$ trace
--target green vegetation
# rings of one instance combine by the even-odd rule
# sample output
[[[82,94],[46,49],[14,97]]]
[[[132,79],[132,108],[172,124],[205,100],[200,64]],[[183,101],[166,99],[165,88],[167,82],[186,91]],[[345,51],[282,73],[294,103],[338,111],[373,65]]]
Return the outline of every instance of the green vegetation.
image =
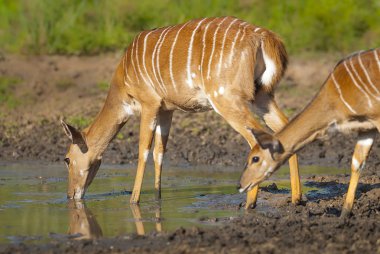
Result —
[[[97,83],[97,87],[102,91],[108,91],[109,87],[109,83],[104,81],[101,81]]]
[[[20,101],[14,97],[14,91],[15,87],[20,81],[20,79],[14,77],[0,76],[0,105],[5,105],[10,108],[14,108],[18,106],[20,103]]]
[[[127,0],[109,0],[105,1],[95,0],[68,1],[32,0],[0,0],[0,44],[3,50],[11,52],[62,54],[92,54],[107,51],[119,50],[125,48],[138,31],[183,22],[189,19],[208,16],[233,15],[253,23],[273,30],[283,37],[288,49],[292,53],[302,53],[306,51],[335,51],[346,52],[380,46],[380,2],[376,0],[347,0],[343,1],[329,0],[310,0],[296,1],[268,0],[264,1],[256,0],[194,0],[190,1],[172,0],[141,0],[137,1]]]
[[[68,118],[67,122],[72,125],[79,129],[82,129],[89,126],[92,120],[90,118],[79,116],[73,116]]]

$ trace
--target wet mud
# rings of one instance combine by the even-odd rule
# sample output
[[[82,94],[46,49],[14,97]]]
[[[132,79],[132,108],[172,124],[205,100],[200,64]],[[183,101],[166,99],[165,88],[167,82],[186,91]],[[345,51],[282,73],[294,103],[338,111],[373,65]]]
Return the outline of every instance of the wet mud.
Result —
[[[234,185],[243,166],[248,152],[248,144],[214,112],[194,114],[175,112],[163,170],[174,165],[186,170],[201,164],[205,173],[204,177],[190,176],[188,181],[208,187],[197,194],[196,198],[184,207],[189,214],[198,213],[193,224],[169,227],[170,219],[165,214],[165,201],[160,205],[153,200],[154,193],[145,188],[146,203],[134,210],[127,204],[131,188],[128,184],[119,186],[113,191],[112,181],[94,182],[91,188],[98,186],[100,192],[90,190],[86,204],[67,204],[65,198],[52,204],[66,219],[58,223],[63,230],[49,231],[50,223],[29,218],[37,224],[45,225],[45,238],[31,233],[29,238],[13,238],[0,244],[0,253],[153,253],[306,253],[380,253],[380,143],[377,137],[361,177],[351,218],[339,219],[349,180],[351,159],[357,135],[330,134],[327,138],[310,144],[299,152],[300,172],[303,182],[303,201],[297,206],[290,203],[290,194],[283,171],[279,172],[261,187],[257,208],[244,213],[238,206],[245,196],[236,193]],[[73,115],[82,115],[92,120],[101,106],[106,92],[96,89],[98,81],[109,80],[118,57],[113,55],[90,57],[41,57],[37,59],[7,56],[0,63],[0,73],[4,76],[21,77],[20,87],[26,87],[29,95],[14,93],[19,98],[25,98],[25,103],[14,109],[1,108],[0,120],[0,164],[32,160],[40,164],[61,163],[68,144],[59,124],[60,117],[69,118]],[[291,110],[286,113],[291,117],[302,108],[318,89],[330,69],[334,66],[336,58],[327,62],[298,60],[292,62],[277,93],[278,100],[282,107]],[[138,118],[130,120],[121,133],[111,144],[104,156],[104,163],[133,169],[122,174],[126,183],[133,180],[134,174],[133,165],[137,159],[138,129],[139,125]],[[46,176],[38,180],[47,183],[34,191],[38,193],[45,191],[64,197],[65,178]],[[107,216],[99,217],[99,210],[107,209],[107,201],[112,202],[122,200],[123,207],[108,209],[114,225],[127,225],[131,230],[113,231],[108,228]],[[214,194],[209,188],[220,185],[220,171],[232,167],[232,172],[225,180],[225,185]],[[4,197],[4,187],[11,178],[0,176],[0,195]],[[30,192],[28,179],[18,186],[26,189],[16,196],[22,201],[22,192]],[[162,183],[169,182],[165,188],[175,190],[179,187],[171,183],[169,177]],[[173,198],[169,203],[180,206],[179,201]],[[198,212],[206,207],[210,212],[203,214]],[[1,207],[0,217],[9,207]],[[11,232],[12,226],[1,230]],[[52,210],[47,209],[47,214],[52,214]],[[20,179],[29,177],[21,174]],[[311,167],[319,167],[318,172]],[[35,201],[41,198],[36,194]],[[44,100],[48,93],[51,97]],[[73,218],[71,225],[68,218]],[[102,179],[100,170],[98,178]]]

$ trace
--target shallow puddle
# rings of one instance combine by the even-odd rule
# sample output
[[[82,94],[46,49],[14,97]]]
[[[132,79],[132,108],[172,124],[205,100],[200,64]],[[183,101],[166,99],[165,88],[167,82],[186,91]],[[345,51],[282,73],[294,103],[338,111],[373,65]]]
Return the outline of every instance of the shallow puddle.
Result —
[[[0,164],[0,243],[37,242],[46,242],[53,238],[85,238],[105,236],[109,237],[133,233],[142,234],[157,231],[168,231],[183,227],[201,226],[206,227],[217,225],[245,212],[237,208],[245,198],[245,194],[237,194],[236,185],[240,175],[240,169],[202,167],[164,168],[162,179],[163,186],[161,203],[154,200],[153,170],[151,165],[145,174],[140,206],[129,206],[130,190],[132,189],[135,169],[131,166],[116,166],[102,165],[97,176],[87,192],[85,202],[67,202],[66,197],[67,172],[63,165],[39,165],[31,163],[29,164]],[[263,186],[273,182],[286,193],[290,188],[288,169],[283,168]],[[304,177],[308,175],[321,173],[335,174],[336,170],[313,167],[302,167],[301,175]],[[303,185],[303,192],[316,191],[317,188]],[[271,208],[259,204],[256,210],[263,212]],[[258,204],[263,203],[259,198]]]

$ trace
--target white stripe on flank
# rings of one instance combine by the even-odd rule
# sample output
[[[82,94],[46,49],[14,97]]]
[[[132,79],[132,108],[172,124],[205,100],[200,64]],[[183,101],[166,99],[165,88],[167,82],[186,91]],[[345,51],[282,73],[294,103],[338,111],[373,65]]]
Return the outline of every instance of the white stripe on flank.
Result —
[[[369,107],[373,108],[372,107],[372,103],[371,99],[370,99],[368,94],[364,91],[362,87],[360,87],[358,83],[357,83],[355,78],[353,76],[347,65],[346,61],[344,61],[344,66],[350,77],[354,84],[366,97],[367,98]],[[350,61],[352,59],[351,57]]]
[[[264,49],[264,42],[262,42],[261,48],[265,65],[265,70],[261,77],[261,81],[264,86],[268,86],[272,84],[273,77],[275,76],[277,70],[275,62],[267,55]]]
[[[343,97],[341,90],[339,86],[339,85],[335,79],[334,74],[333,72],[331,75],[331,77],[339,95],[341,100],[350,111],[354,114],[356,114],[356,111],[347,103]]]
[[[138,45],[139,39],[141,35],[144,32],[141,32],[138,37],[137,39],[136,46],[136,57],[138,70],[141,77],[147,86],[150,83],[148,82],[147,82],[143,74],[142,73],[140,66],[138,54]]]
[[[148,72],[146,67],[145,60],[146,48],[147,40],[151,33],[155,31],[156,30],[153,30],[151,31],[145,36],[144,41],[143,56],[142,55],[143,59],[143,65],[146,75],[149,80],[149,82],[152,88],[155,90],[155,88],[152,80]]]
[[[125,56],[124,56],[122,61],[123,67],[123,74],[124,72],[123,80],[125,85],[128,86],[129,86],[128,82],[127,81],[128,76],[126,68],[126,62],[125,64],[127,55],[126,53]]]
[[[163,37],[161,42],[158,48],[157,52],[156,65],[158,70],[158,74],[160,81],[161,84],[164,88],[165,86],[165,91],[167,91],[165,84],[161,75],[160,64],[160,54],[161,48],[164,42],[167,35],[174,27],[173,25],[172,27],[169,28],[171,29],[168,29]]]
[[[231,27],[238,19],[234,19],[227,28],[224,34],[223,38],[221,51],[219,61],[217,75],[218,77],[220,74],[221,68],[223,57],[223,53],[225,45],[226,38],[227,34]]]
[[[373,94],[372,93],[369,89],[364,81],[363,81],[354,67],[353,62],[351,57],[350,61],[350,65],[354,72],[356,76],[364,88],[366,92],[374,98],[379,101],[380,99],[380,97],[378,97]],[[372,107],[372,102],[371,105],[370,107]]]
[[[373,51],[375,59],[377,63],[379,70],[380,73],[380,62],[379,58],[377,54],[377,50],[375,48]]]
[[[231,50],[229,58],[229,63],[231,66],[233,56],[234,54],[235,45],[238,37],[241,32],[240,26],[243,24],[247,23],[245,22],[241,22],[243,23],[239,24],[238,32],[236,34],[233,41],[231,46]]]
[[[204,88],[204,84],[203,71],[203,65],[205,53],[206,45],[206,35],[210,24],[216,20],[217,19],[214,19],[206,25],[203,36],[202,40],[203,44],[201,60],[200,70],[202,82],[203,89]]]
[[[254,32],[258,32],[261,28],[260,27],[256,27],[254,30]]]
[[[170,76],[175,92],[177,92],[176,84],[174,79],[173,68],[173,54],[174,48],[176,44],[179,34],[184,27],[192,21],[188,21],[178,30],[173,42],[172,45],[170,52],[169,61],[169,66]]]
[[[361,53],[358,54],[359,63],[363,71],[364,72],[367,79],[372,88],[376,91],[377,94],[379,94],[379,91],[373,83],[369,75],[362,62],[361,57]]]
[[[197,26],[196,27],[193,31],[191,37],[188,50],[187,63],[186,69],[187,71],[187,79],[186,81],[190,88],[193,88],[194,86],[192,81],[191,68],[192,51],[194,39],[195,34],[198,29],[203,22],[206,18],[205,18],[200,21],[199,21]]]
[[[248,26],[249,26],[248,22],[245,26],[244,24],[243,30],[243,34],[241,38],[240,39],[241,42],[245,36],[246,32],[245,31]]]
[[[164,94],[166,94],[166,90],[164,86],[159,82],[156,71],[155,64],[155,59],[157,50],[159,45],[161,41],[163,36],[165,33],[170,27],[168,27],[162,31],[161,32],[160,36],[155,45],[152,55],[152,67],[154,76],[161,90]],[[158,65],[157,68],[159,68]]]
[[[210,79],[211,65],[213,58],[213,56],[215,49],[216,36],[221,25],[226,19],[228,17],[226,17],[220,22],[215,30],[213,40],[213,42],[211,54],[209,58],[208,69],[207,75],[207,79]]]
[[[134,63],[133,54],[135,46],[135,38],[133,41],[131,52],[131,60],[132,66],[134,70],[135,76],[137,79],[139,84],[139,79]]]

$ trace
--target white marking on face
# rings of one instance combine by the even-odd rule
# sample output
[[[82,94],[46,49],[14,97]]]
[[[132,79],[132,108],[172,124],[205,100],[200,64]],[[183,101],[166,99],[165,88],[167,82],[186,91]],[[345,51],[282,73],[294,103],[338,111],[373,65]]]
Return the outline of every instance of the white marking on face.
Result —
[[[196,27],[193,31],[191,37],[188,50],[187,63],[186,69],[187,73],[187,82],[190,88],[192,88],[194,87],[192,81],[191,76],[192,78],[191,69],[191,64],[192,52],[194,37],[196,32],[200,26],[204,21],[207,18],[205,18],[198,22],[198,23]]]
[[[359,53],[358,56],[359,63],[362,70],[365,74],[366,77],[371,87],[375,90],[378,95],[379,93],[379,91],[373,83],[367,71],[362,62],[361,57],[361,53]]]
[[[148,158],[149,152],[149,150],[145,150],[143,156],[144,161],[146,162]]]
[[[343,64],[346,70],[354,84],[362,93],[366,96],[369,107],[372,107],[372,103],[371,99],[370,99],[368,94],[364,91],[362,87],[360,87],[356,81],[356,80],[353,76],[353,75],[349,69],[346,62],[345,60]]]
[[[217,34],[220,28],[220,27],[224,21],[225,21],[227,17],[225,17],[218,25],[216,29],[215,30],[213,39],[212,50],[209,58],[208,69],[207,75],[207,79],[210,79],[211,78],[210,74],[211,70],[211,66],[213,58],[213,55],[215,50],[215,46]]]
[[[74,166],[77,164],[75,159],[74,161],[73,159],[73,162],[72,162]]]
[[[273,78],[276,73],[277,70],[275,62],[267,55],[264,49],[264,43],[262,43],[262,49],[263,57],[265,65],[265,70],[261,78],[262,84],[265,85],[271,85],[272,83]]]
[[[354,114],[356,114],[356,112],[345,100],[343,96],[339,85],[337,81],[335,80],[334,73],[332,73],[331,76],[333,82],[336,88],[341,100],[348,109]]]
[[[185,26],[191,22],[192,21],[189,21],[183,25],[182,26],[177,32],[171,47],[169,58],[169,70],[170,76],[175,93],[177,90],[176,83],[174,79],[173,68],[173,54],[174,48],[177,42],[179,34]]]
[[[127,115],[131,116],[132,115],[134,114],[132,107],[128,103],[124,102],[123,102],[122,106]]]
[[[81,175],[83,178],[84,174],[84,170],[79,170],[80,177]]]
[[[238,19],[234,19],[227,28],[224,34],[222,43],[220,56],[219,61],[217,75],[218,76],[220,75],[221,67],[223,58],[223,54],[225,45],[225,41],[226,41],[227,34],[231,27],[237,20]]]
[[[220,86],[222,87],[219,87],[218,91],[220,95],[223,95],[225,90],[224,87]]]
[[[263,160],[262,164],[262,168],[263,166],[264,168],[268,165],[267,164],[266,160]]]

